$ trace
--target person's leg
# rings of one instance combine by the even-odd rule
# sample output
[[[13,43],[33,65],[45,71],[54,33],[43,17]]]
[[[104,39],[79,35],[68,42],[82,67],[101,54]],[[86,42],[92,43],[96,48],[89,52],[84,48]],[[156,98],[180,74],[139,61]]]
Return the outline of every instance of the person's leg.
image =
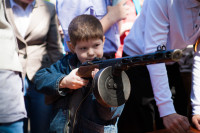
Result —
[[[138,112],[134,112],[133,116],[134,116],[138,119],[136,119],[133,117],[132,117],[135,127],[136,128],[132,131],[140,133],[152,131],[154,130],[154,108],[155,102],[153,92],[149,75],[147,68],[145,66],[141,66],[139,67],[131,68],[130,73],[128,70],[128,75],[130,78],[132,89],[132,97],[133,95],[132,105],[135,111],[137,111]],[[139,124],[138,122],[139,120]]]
[[[158,109],[158,108],[155,104],[154,110],[155,108],[155,119],[154,117],[155,121],[155,130],[165,129],[162,118],[160,116]]]
[[[25,77],[24,82],[24,100],[27,114],[27,118],[24,118],[23,120],[24,124],[23,129],[24,129],[24,133],[28,133],[29,131],[27,130],[30,130],[28,126],[29,125],[30,111],[31,101],[30,96],[29,85],[27,77]]]
[[[24,133],[28,133],[28,118],[24,118],[23,121],[24,125],[23,123],[23,129]]]
[[[119,125],[118,123],[119,131],[121,133],[130,133],[135,132],[140,133],[152,131],[154,130],[154,116],[155,112],[154,110],[155,102],[151,85],[151,83],[148,71],[146,67],[142,66],[138,67],[136,67],[128,69],[126,72],[128,76],[131,83],[131,93],[130,97],[126,103],[122,115],[119,120]]]
[[[50,122],[50,118],[52,111],[52,107],[50,105],[46,105],[45,102],[45,95],[36,91],[34,87],[36,86],[34,84],[30,82],[29,84],[30,98],[31,103],[30,108],[30,119],[31,133],[47,133],[49,128]]]
[[[179,68],[179,67],[178,63],[176,63],[172,65],[168,65],[166,66],[168,75],[169,82],[170,88],[172,92],[172,97],[174,101],[174,103],[175,109],[177,113],[182,115],[187,116],[188,108],[188,95],[185,88],[183,84],[183,82]]]
[[[29,131],[28,127],[29,123],[28,124],[30,116],[30,110],[31,112],[30,107],[31,105],[30,92],[28,88],[28,83],[27,79],[24,79],[24,97],[25,105],[27,113],[27,118],[25,118],[23,119],[24,125],[23,127],[24,133],[28,133],[28,129]]]
[[[23,133],[23,120],[19,120],[21,121],[14,122],[12,123],[0,124],[0,133]]]
[[[64,133],[65,130],[69,130],[70,129],[66,128],[66,124],[69,124],[67,123],[69,120],[69,113],[67,109],[59,109],[51,111],[53,112],[52,115],[53,113],[51,120],[49,131],[48,133]]]

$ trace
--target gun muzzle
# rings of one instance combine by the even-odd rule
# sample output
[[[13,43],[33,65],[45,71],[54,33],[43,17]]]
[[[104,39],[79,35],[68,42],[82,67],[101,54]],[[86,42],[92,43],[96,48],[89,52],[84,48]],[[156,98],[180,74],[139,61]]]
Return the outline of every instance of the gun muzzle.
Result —
[[[179,49],[175,49],[173,53],[172,54],[172,60],[176,62],[180,60],[182,58],[183,52],[183,51]]]

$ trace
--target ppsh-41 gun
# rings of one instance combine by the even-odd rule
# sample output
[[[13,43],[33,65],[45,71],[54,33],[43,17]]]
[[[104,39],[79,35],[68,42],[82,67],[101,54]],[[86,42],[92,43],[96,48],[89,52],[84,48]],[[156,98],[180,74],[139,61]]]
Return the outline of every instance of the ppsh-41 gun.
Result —
[[[178,49],[170,50],[165,50],[165,47],[161,46],[159,46],[156,52],[152,53],[134,56],[130,56],[119,58],[103,60],[99,59],[94,59],[93,61],[89,61],[84,63],[79,67],[78,71],[78,75],[81,77],[87,78],[91,77],[91,72],[95,69],[93,68],[98,68],[99,70],[95,76],[93,80],[93,91],[98,101],[99,102],[105,106],[110,107],[114,107],[119,106],[126,102],[129,97],[131,88],[129,79],[124,70],[126,70],[132,67],[137,66],[153,64],[160,63],[173,62],[177,62],[182,56],[182,50]]]

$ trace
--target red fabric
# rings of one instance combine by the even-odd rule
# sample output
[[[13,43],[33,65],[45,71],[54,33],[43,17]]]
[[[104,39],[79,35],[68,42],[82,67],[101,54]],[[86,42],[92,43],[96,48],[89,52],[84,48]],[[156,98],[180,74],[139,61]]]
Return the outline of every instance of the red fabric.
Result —
[[[121,21],[123,21],[123,24],[132,22],[133,23],[134,22],[137,15],[136,14],[135,6],[132,0],[128,0],[126,4],[129,6],[130,6],[130,12],[126,19]],[[115,58],[121,58],[122,56],[123,49],[124,39],[128,34],[130,30],[130,29],[126,31],[120,36],[120,41],[121,43],[118,49],[118,50],[115,55]]]

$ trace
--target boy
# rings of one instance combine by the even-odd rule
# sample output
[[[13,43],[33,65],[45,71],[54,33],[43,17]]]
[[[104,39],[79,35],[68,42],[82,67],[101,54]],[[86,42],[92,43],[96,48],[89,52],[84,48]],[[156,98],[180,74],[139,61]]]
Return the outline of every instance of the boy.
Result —
[[[71,132],[95,133],[98,132],[117,132],[117,121],[123,109],[124,105],[117,107],[110,108],[104,107],[98,103],[91,90],[90,84],[89,80],[83,79],[77,75],[77,69],[80,65],[86,61],[92,61],[95,57],[102,58],[103,56],[103,47],[105,39],[102,26],[98,19],[91,15],[82,15],[73,19],[69,26],[69,34],[71,42],[68,45],[71,51],[71,53],[67,55],[49,68],[41,69],[43,70],[38,71],[35,77],[35,82],[37,87],[40,92],[50,95],[55,98],[51,98],[52,103],[54,108],[54,112],[53,118],[51,122],[50,128],[50,132],[58,132],[56,133]],[[93,78],[97,70],[92,71],[92,76]]]

